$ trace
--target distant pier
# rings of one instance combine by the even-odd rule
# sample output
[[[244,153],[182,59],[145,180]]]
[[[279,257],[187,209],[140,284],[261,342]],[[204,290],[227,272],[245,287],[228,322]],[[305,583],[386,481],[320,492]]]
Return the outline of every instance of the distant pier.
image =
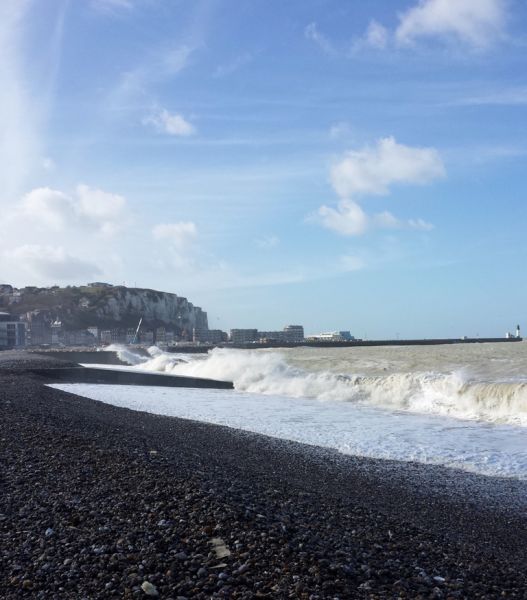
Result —
[[[184,345],[165,348],[164,351],[171,353],[192,354],[206,353],[214,348],[237,349],[248,349],[253,350],[278,348],[340,348],[363,347],[402,346],[420,346],[491,343],[512,343],[523,342],[522,337],[479,338],[446,338],[412,339],[364,340],[336,341],[271,342],[238,344],[230,344],[226,343],[213,345]],[[52,357],[61,360],[87,364],[126,365],[127,363],[120,359],[116,351],[97,350],[73,348],[69,349],[65,348],[60,350],[33,350],[29,352]],[[146,348],[131,345],[127,347],[133,352],[150,358]]]
[[[166,352],[177,353],[205,353],[214,348],[241,349],[298,348],[298,347],[315,348],[335,348],[391,346],[419,346],[465,344],[486,343],[511,343],[524,341],[522,337],[515,337],[485,338],[480,337],[476,338],[446,338],[412,339],[366,340],[332,341],[314,341],[292,342],[275,341],[239,344],[230,344],[226,343],[213,345],[187,346],[179,346],[169,347],[165,349]]]

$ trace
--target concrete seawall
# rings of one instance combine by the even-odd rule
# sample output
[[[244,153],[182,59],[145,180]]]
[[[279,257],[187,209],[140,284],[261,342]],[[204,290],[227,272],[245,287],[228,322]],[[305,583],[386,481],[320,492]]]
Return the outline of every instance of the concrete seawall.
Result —
[[[89,368],[78,366],[74,367],[40,368],[30,368],[29,372],[48,383],[81,383],[148,386],[224,389],[233,389],[233,383],[231,382],[180,376],[158,373],[148,373],[120,370]]]
[[[59,360],[71,362],[90,364],[119,365],[124,366],[128,364],[120,359],[116,351],[107,351],[68,349],[63,350],[48,350],[35,352],[40,355],[50,357]],[[146,357],[150,355],[144,349],[133,347],[133,352]]]

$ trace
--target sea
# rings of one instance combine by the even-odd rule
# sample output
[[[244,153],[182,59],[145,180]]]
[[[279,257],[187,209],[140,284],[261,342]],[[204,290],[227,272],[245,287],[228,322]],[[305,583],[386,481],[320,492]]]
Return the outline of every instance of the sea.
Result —
[[[527,480],[527,342],[415,346],[267,349],[241,350],[217,348],[206,354],[169,353],[152,346],[145,357],[124,346],[110,347],[131,366],[118,368],[233,381],[235,390],[226,390],[86,384],[53,384],[58,388],[110,404],[135,410],[216,424],[335,450],[344,454],[438,465],[495,477]]]

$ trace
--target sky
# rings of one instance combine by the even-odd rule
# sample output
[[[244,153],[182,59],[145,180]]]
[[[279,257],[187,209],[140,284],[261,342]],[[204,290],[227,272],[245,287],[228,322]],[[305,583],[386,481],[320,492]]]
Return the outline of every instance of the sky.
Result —
[[[97,281],[158,289],[182,295],[209,313],[209,328],[257,327],[261,330],[280,329],[287,324],[303,324],[307,334],[341,329],[366,338],[475,336],[500,335],[527,321],[526,234],[527,114],[527,3],[520,0],[177,0],[4,0],[0,4],[0,282],[16,285],[74,285]]]

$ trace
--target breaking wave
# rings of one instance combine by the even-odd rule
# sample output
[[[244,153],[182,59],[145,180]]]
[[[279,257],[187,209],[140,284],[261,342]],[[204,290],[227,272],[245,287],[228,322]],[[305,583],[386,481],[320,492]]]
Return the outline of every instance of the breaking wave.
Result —
[[[149,357],[138,356],[126,349],[115,348],[123,359],[141,370],[164,372],[179,375],[232,381],[236,390],[260,394],[298,398],[313,398],[322,401],[343,401],[378,406],[392,410],[443,415],[464,419],[472,419],[527,426],[527,380],[497,380],[487,381],[471,378],[470,373],[462,369],[446,373],[432,372],[396,372],[384,375],[365,375],[324,371],[307,371],[289,364],[283,354],[276,352],[222,349],[214,349],[207,354],[199,355],[165,353],[155,346],[148,350]]]

